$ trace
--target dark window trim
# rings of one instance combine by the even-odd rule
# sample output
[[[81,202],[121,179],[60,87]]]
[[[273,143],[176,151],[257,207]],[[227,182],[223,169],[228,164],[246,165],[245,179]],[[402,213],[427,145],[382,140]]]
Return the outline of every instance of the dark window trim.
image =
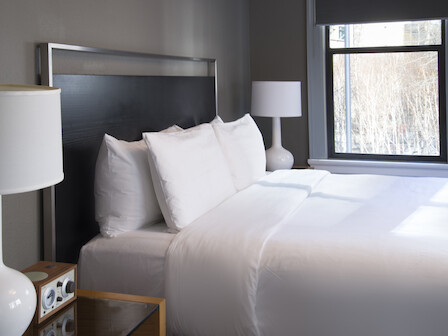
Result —
[[[446,57],[445,53],[446,47],[445,20],[441,20],[442,40],[441,45],[407,46],[352,48],[330,48],[329,26],[325,26],[325,57],[327,101],[327,120],[328,158],[333,159],[364,160],[387,161],[426,162],[434,162],[447,163],[447,127],[446,76]],[[334,110],[333,87],[333,55],[340,54],[375,53],[412,52],[422,52],[425,51],[434,51],[438,52],[439,90],[439,128],[440,156],[396,155],[371,154],[349,153],[335,153],[334,130]]]

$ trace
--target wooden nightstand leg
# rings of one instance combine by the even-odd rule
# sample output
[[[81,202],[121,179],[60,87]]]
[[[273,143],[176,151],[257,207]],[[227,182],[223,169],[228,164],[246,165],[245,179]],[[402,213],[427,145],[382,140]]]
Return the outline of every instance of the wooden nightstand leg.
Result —
[[[166,301],[164,300],[159,303],[159,332],[160,336],[166,336]]]

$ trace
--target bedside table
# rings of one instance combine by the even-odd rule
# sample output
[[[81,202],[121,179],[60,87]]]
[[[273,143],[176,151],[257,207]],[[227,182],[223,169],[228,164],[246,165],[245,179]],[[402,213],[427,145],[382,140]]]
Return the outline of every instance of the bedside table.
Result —
[[[76,301],[69,305],[46,321],[39,325],[31,325],[23,336],[43,336],[64,335],[105,336],[131,335],[136,336],[142,335],[155,336],[166,336],[166,328],[165,299],[123,294],[105,292],[84,290],[78,289],[77,293],[78,297]]]
[[[299,166],[295,165],[291,168],[294,169],[314,169],[314,167],[308,166]]]

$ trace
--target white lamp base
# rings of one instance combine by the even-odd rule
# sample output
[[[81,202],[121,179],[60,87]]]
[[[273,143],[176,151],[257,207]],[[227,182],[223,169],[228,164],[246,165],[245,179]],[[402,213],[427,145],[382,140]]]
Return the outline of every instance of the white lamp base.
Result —
[[[0,266],[0,314],[1,318],[0,323],[0,335],[19,336],[23,334],[29,325],[34,315],[36,307],[36,293],[32,282],[22,273],[8,267],[7,267],[2,263]]]
[[[20,336],[25,332],[33,318],[36,309],[37,297],[34,286],[30,279],[20,272],[5,266],[3,262],[2,249],[2,197],[0,194],[0,335],[16,336]]]
[[[272,147],[266,150],[266,165],[267,171],[274,171],[280,169],[291,169],[294,163],[294,159],[292,153],[282,147],[281,138],[281,123],[279,117],[273,117],[272,143]]]
[[[293,154],[281,146],[274,146],[266,150],[266,162],[268,171],[274,171],[280,169],[291,169],[294,162]]]

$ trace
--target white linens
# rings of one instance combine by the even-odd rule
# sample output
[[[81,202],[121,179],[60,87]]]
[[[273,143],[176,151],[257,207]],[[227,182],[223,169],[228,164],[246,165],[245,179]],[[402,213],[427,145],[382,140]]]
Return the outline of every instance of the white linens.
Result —
[[[440,312],[448,310],[448,180],[435,178],[410,178],[368,175],[329,175],[313,191],[308,198],[280,229],[266,243],[261,262],[257,301],[259,328],[267,335],[275,331],[284,335],[299,334],[303,335],[344,336],[360,335],[423,336],[448,334],[448,324]]]
[[[309,170],[275,171],[234,196],[194,222],[179,233],[169,247],[166,263],[166,287],[169,333],[187,335],[293,335],[346,336],[359,335],[411,336],[447,335],[448,327],[443,313],[448,307],[448,180],[433,178],[413,178],[353,175],[331,175],[326,172]]]
[[[235,186],[238,191],[243,189],[262,177],[266,174],[266,157],[264,144],[262,135],[256,124],[250,115],[248,114],[235,121],[226,123],[222,122],[211,122],[219,143],[228,163]]]
[[[160,223],[149,227],[130,232],[125,232],[114,238],[106,238],[99,235],[82,247],[78,264],[79,280],[79,288],[157,297],[164,297],[164,269],[166,252],[175,235],[167,232],[167,227],[165,223]]]
[[[149,153],[149,164],[157,198],[167,225],[173,231],[180,230],[236,192],[229,167],[214,132],[213,127],[209,124],[203,124],[181,131],[168,133],[156,132],[143,133],[143,137],[148,147]]]
[[[161,220],[162,214],[154,190],[149,170],[147,146],[143,140],[131,142],[116,139],[105,133],[96,164],[94,195],[95,195],[95,217],[99,225],[101,234],[106,237],[114,237],[121,233],[138,229],[156,223]]]
[[[265,243],[279,225],[283,223],[328,172],[307,170],[299,171],[278,171],[269,175],[231,197],[178,233],[168,250],[166,269],[166,292],[168,305],[169,331],[176,335],[258,335],[255,312],[258,271],[261,254]],[[291,179],[291,175],[301,178]]]

